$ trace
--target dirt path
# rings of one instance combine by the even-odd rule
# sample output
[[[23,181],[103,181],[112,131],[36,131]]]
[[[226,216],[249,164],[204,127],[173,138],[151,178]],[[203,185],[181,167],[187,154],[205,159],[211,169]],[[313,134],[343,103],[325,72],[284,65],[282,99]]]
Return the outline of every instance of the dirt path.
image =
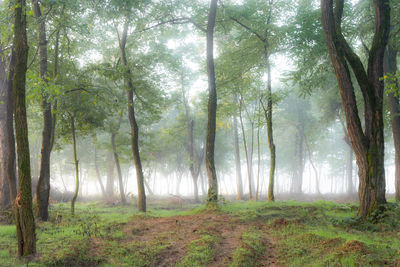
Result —
[[[188,247],[190,243],[205,234],[217,237],[218,241],[214,248],[214,258],[206,265],[211,266],[229,266],[233,258],[233,252],[242,245],[242,234],[251,228],[256,228],[262,231],[266,235],[262,242],[266,249],[257,262],[257,266],[276,266],[274,244],[267,227],[261,224],[244,222],[237,217],[219,213],[205,213],[196,215],[165,217],[167,218],[156,218],[152,217],[136,216],[132,219],[124,226],[123,231],[126,236],[125,242],[143,242],[143,244],[151,244],[154,242],[165,242],[168,246],[157,258],[156,266],[175,266],[178,262],[184,258],[188,251]]]

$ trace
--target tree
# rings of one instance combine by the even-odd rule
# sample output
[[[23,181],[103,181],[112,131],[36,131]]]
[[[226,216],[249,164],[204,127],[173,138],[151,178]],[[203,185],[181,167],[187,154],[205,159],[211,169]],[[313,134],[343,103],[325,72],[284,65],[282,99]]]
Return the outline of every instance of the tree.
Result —
[[[206,155],[205,159],[209,185],[207,201],[210,204],[216,203],[218,199],[218,184],[214,160],[215,137],[216,133],[216,123],[217,101],[217,94],[215,80],[214,60],[213,45],[213,39],[215,22],[216,18],[217,8],[217,4],[218,0],[211,0],[208,18],[207,31],[206,30],[207,42],[207,62],[208,84],[209,97],[208,100],[208,122],[207,126],[206,149]]]
[[[17,230],[18,246],[18,256],[28,256],[36,253],[36,245],[35,224],[32,209],[31,179],[30,164],[30,158],[26,109],[25,89],[28,53],[28,47],[26,29],[26,0],[17,0],[15,7],[14,30],[14,44],[16,56],[16,61],[13,79],[14,102],[15,127],[18,162],[18,192],[15,199],[14,208],[15,218]]]
[[[38,182],[36,196],[37,194],[37,209],[36,214],[41,220],[46,221],[48,220],[48,204],[50,192],[50,160],[53,124],[52,110],[48,95],[44,88],[41,90],[43,119],[42,143],[41,152],[40,173]],[[46,21],[42,13],[38,0],[32,0],[33,9],[33,13],[36,19],[37,27],[37,39],[39,63],[39,76],[42,81],[42,85],[46,87],[47,81],[47,48],[46,27]]]
[[[399,117],[400,109],[399,98],[398,94],[399,90],[399,83],[395,76],[397,72],[397,59],[399,48],[397,44],[400,36],[399,32],[400,22],[397,16],[391,16],[391,27],[389,43],[385,52],[384,60],[385,86],[389,89],[388,96],[388,101],[391,118],[391,123],[394,143],[395,151],[395,197],[396,201],[400,201],[400,115]],[[398,2],[392,1],[392,6],[391,10],[393,15],[398,13],[400,9],[400,5]]]
[[[119,43],[121,62],[125,69],[125,79],[127,92],[129,121],[131,126],[131,142],[133,157],[135,165],[137,178],[138,192],[138,210],[142,212],[146,212],[146,195],[144,185],[144,178],[139,150],[139,128],[136,119],[135,112],[135,108],[133,98],[135,91],[131,76],[131,71],[128,65],[126,53],[126,45],[128,33],[129,26],[127,17],[123,29],[122,35],[119,39]]]
[[[0,176],[0,209],[7,209],[11,208],[12,202],[16,196],[16,185],[15,162],[15,143],[14,138],[13,115],[13,91],[12,84],[15,60],[15,54],[12,47],[12,51],[10,54],[8,63],[5,55],[0,55],[0,134],[1,138],[0,145],[0,155],[1,163],[0,167],[1,171]]]
[[[367,217],[373,212],[380,209],[380,204],[386,204],[385,189],[384,151],[383,118],[382,114],[383,106],[383,82],[381,78],[383,74],[383,60],[385,48],[388,42],[390,22],[390,8],[388,0],[374,1],[376,26],[375,33],[368,57],[368,67],[366,71],[359,57],[348,44],[343,35],[341,26],[344,4],[344,0],[337,0],[334,8],[333,0],[321,0],[322,23],[325,35],[326,43],[336,75],[342,100],[348,132],[356,157],[359,173],[359,197],[360,203],[359,214],[363,217]],[[358,111],[353,82],[350,72],[349,65],[353,71],[362,93],[364,104],[364,129],[363,129]]]

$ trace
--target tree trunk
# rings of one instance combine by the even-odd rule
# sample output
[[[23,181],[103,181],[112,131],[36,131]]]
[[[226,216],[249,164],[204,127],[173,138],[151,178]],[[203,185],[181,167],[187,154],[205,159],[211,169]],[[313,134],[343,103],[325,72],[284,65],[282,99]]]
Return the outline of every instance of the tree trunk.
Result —
[[[368,57],[368,68],[366,72],[361,60],[348,44],[341,31],[341,23],[344,4],[343,0],[336,0],[335,12],[333,8],[333,0],[321,0],[322,23],[332,64],[335,70],[341,96],[346,119],[346,124],[355,155],[359,171],[359,195],[360,203],[359,214],[365,218],[375,211],[381,210],[381,205],[386,203],[385,190],[384,149],[383,120],[383,97],[384,85],[381,79],[383,75],[383,58],[389,35],[390,19],[390,6],[388,0],[374,1],[376,16],[376,30]],[[364,130],[359,115],[349,66],[350,64],[362,93],[364,102]]]
[[[28,48],[26,29],[26,4],[25,0],[18,0],[15,5],[14,44],[16,55],[16,62],[13,81],[14,97],[14,101],[15,126],[18,162],[18,186],[19,190],[15,200],[14,209],[16,217],[16,223],[18,243],[18,256],[28,256],[36,253],[36,245],[35,224],[32,209],[31,177],[30,168],[30,157],[27,122],[26,109],[25,87],[27,66]]]
[[[206,168],[208,177],[209,185],[207,201],[210,204],[217,203],[218,199],[218,183],[215,166],[214,159],[215,140],[216,132],[216,122],[217,100],[217,94],[215,80],[214,59],[213,46],[214,44],[213,39],[215,22],[217,10],[217,0],[211,0],[209,12],[208,17],[208,21],[206,34],[207,36],[207,63],[208,85],[209,94],[208,105],[208,122],[207,126],[206,149],[206,155],[205,159],[206,163]]]
[[[234,144],[235,157],[236,173],[236,180],[237,192],[236,199],[238,200],[242,200],[243,198],[243,188],[241,172],[241,168],[240,155],[239,146],[238,129],[236,116],[233,116]]]
[[[14,73],[16,61],[16,54],[13,47],[11,54],[9,69],[7,87],[7,98],[6,102],[7,115],[6,119],[7,141],[7,153],[5,162],[7,182],[9,187],[10,201],[12,206],[17,195],[16,163],[15,145],[14,126],[14,104],[13,81]]]
[[[312,154],[311,149],[306,136],[304,132],[303,131],[305,144],[306,145],[307,151],[308,156],[311,167],[312,167],[315,174],[316,188],[315,186],[316,192],[319,196],[321,193],[320,194],[319,177],[318,172],[316,167],[312,159]],[[310,180],[311,182],[311,179]],[[311,188],[310,189],[311,191]]]
[[[270,170],[269,174],[268,195],[268,201],[275,201],[274,191],[275,171],[276,153],[276,149],[273,138],[272,114],[272,97],[271,74],[271,68],[269,60],[269,55],[267,51],[267,45],[264,48],[267,65],[268,80],[267,83],[267,108],[264,110],[267,124],[268,143],[270,151]]]
[[[75,189],[71,203],[71,214],[74,215],[75,211],[75,203],[78,196],[79,190],[79,162],[77,158],[76,139],[75,119],[73,115],[71,115],[71,127],[73,142],[73,158],[75,169]]]
[[[0,210],[5,210],[11,208],[11,201],[10,188],[8,183],[7,174],[7,167],[8,145],[8,138],[7,119],[8,113],[7,109],[8,93],[8,84],[7,70],[6,66],[7,64],[4,55],[0,55]]]
[[[260,126],[259,128],[260,122],[260,118],[258,115],[258,119],[257,136],[257,177],[256,194],[256,201],[258,201],[259,197],[260,175],[261,163],[261,159],[260,142]],[[259,115],[260,108],[258,109],[258,113]]]
[[[391,121],[395,152],[395,197],[396,201],[400,201],[400,115],[399,117],[400,110],[399,103],[399,99],[398,95],[393,93],[388,93],[388,101],[391,117]],[[391,45],[388,45],[385,55],[385,60],[384,69],[384,73],[394,75],[397,71],[397,55],[398,51],[394,49]]]
[[[36,216],[44,221],[48,221],[48,204],[50,192],[50,161],[52,128],[52,123],[51,104],[49,103],[48,94],[43,87],[41,91],[42,99],[43,125],[41,154],[40,163],[40,171],[38,183],[36,188],[37,200],[37,205]],[[39,76],[44,86],[47,84],[46,71],[47,73],[47,44],[45,24],[45,19],[42,15],[38,0],[33,0],[33,13],[36,19],[37,27],[37,40],[38,46],[39,68]]]
[[[246,162],[248,176],[248,180],[249,184],[248,183],[249,189],[249,200],[253,200],[252,189],[251,174],[250,161],[248,153],[247,144],[244,127],[242,116],[242,100],[241,98],[239,105],[239,118],[241,126],[243,143],[245,152]]]
[[[114,133],[112,133],[111,137],[111,141],[113,152],[115,162],[117,169],[118,176],[119,182],[120,195],[122,204],[124,205],[126,204],[126,200],[124,190],[122,175],[118,154],[116,150],[115,138],[116,134]]]
[[[346,169],[346,188],[347,194],[351,195],[353,192],[353,183],[352,179],[353,173],[353,150],[352,148],[350,139],[346,129],[343,123],[342,123],[344,134],[344,140],[345,142],[348,146],[348,157]]]
[[[145,186],[150,195],[151,196],[155,195],[154,194],[151,188],[150,187],[150,186],[147,180],[146,179],[144,180]]]
[[[106,186],[106,194],[109,199],[114,197],[114,170],[115,162],[114,162],[112,153],[108,153],[107,160],[108,164],[108,168]]]
[[[186,125],[187,135],[188,141],[187,148],[189,156],[189,169],[192,177],[194,189],[194,200],[196,203],[199,202],[198,193],[198,187],[197,185],[201,162],[195,162],[194,135],[194,121],[191,117],[190,113],[190,109],[185,92],[183,72],[181,74],[181,89],[183,102],[185,111]]]
[[[139,129],[136,121],[135,114],[133,96],[135,89],[131,77],[131,72],[128,66],[127,61],[125,49],[126,45],[128,29],[128,19],[124,25],[122,36],[119,42],[121,58],[122,65],[124,66],[126,70],[125,81],[127,89],[128,104],[128,108],[129,120],[131,128],[131,142],[133,157],[135,165],[136,170],[138,193],[138,210],[141,212],[146,212],[146,197],[144,183],[144,178],[141,161],[139,150]]]
[[[94,162],[96,173],[97,178],[102,192],[102,193],[104,200],[107,196],[102,180],[99,169],[97,161],[97,141],[98,140],[94,139]]]

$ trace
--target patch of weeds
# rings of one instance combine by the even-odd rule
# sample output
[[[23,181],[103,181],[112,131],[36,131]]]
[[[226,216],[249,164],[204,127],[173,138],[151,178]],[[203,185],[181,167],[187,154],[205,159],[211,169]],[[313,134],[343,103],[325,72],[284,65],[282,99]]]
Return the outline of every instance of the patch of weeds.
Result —
[[[193,241],[189,244],[187,254],[176,266],[179,267],[200,266],[204,266],[211,262],[215,256],[215,252],[214,248],[219,240],[216,236],[205,234],[207,235],[203,235],[198,239]]]
[[[101,235],[101,229],[99,225],[99,218],[96,214],[92,214],[85,218],[77,221],[79,222],[77,222],[78,229],[75,230],[75,233],[82,236],[83,237],[89,238],[94,237],[100,237]]]
[[[94,255],[89,250],[90,244],[90,240],[85,240],[73,245],[72,249],[58,250],[54,255],[47,255],[47,257],[42,257],[42,263],[46,266],[96,266],[103,261],[101,258]]]
[[[261,230],[255,229],[250,229],[243,233],[241,237],[242,242],[241,246],[236,249],[233,253],[233,259],[230,265],[232,267],[242,267],[240,266],[247,267],[256,266],[259,259],[263,254],[265,249],[265,234]]]

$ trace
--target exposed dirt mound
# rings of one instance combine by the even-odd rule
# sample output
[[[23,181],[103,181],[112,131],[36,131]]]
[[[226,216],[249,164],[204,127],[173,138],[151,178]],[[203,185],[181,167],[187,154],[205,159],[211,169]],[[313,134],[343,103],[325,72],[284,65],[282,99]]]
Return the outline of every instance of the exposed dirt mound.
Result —
[[[232,259],[232,252],[241,245],[241,236],[246,229],[255,226],[248,223],[241,222],[238,218],[229,215],[217,213],[208,213],[206,214],[201,214],[185,216],[176,216],[164,218],[157,218],[145,216],[135,216],[123,229],[124,234],[129,237],[125,242],[133,241],[147,243],[155,242],[155,240],[160,240],[160,236],[168,241],[169,245],[167,249],[158,256],[157,266],[173,266],[181,260],[186,255],[189,244],[194,240],[198,239],[202,235],[207,234],[218,237],[218,243],[215,247],[215,257],[209,266],[228,266]],[[266,233],[266,241],[268,253],[266,257],[269,263],[274,262],[274,257],[275,253]],[[268,266],[261,263],[259,266]]]

